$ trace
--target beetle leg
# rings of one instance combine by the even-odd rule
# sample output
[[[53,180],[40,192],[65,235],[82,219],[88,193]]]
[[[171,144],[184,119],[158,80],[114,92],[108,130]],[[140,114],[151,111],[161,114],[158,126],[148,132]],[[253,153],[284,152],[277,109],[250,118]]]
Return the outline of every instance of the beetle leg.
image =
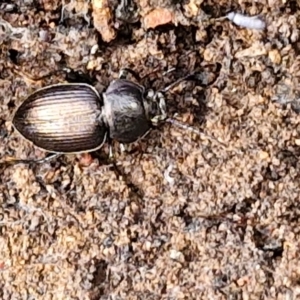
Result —
[[[126,151],[125,146],[124,144],[120,143],[120,148],[121,152],[125,152]]]
[[[161,74],[163,75],[164,76],[170,73],[175,71],[177,69],[174,67],[170,69],[169,69]]]
[[[63,69],[66,73],[66,80],[71,83],[85,83],[91,85],[93,85],[93,81],[92,81],[91,77],[85,74],[80,71],[75,71],[71,69],[67,68],[63,68]]]
[[[181,78],[180,78],[174,82],[167,86],[158,92],[163,93],[169,92],[168,91],[182,82],[191,78],[193,78],[194,74],[192,73],[193,74],[189,74]]]
[[[16,159],[8,160],[5,161],[0,163],[2,165],[7,165],[7,166],[19,164],[39,164],[50,161],[51,160],[54,158],[59,156],[63,154],[60,153],[53,153],[51,155],[41,159],[35,160],[29,160],[23,159],[25,160],[20,159]]]
[[[113,159],[114,156],[113,153],[112,145],[110,143],[109,148],[109,158],[110,160]]]
[[[198,74],[200,73],[194,72],[196,73],[191,73],[183,77],[178,79],[174,82],[170,84],[164,88],[157,92],[157,94],[160,93],[165,93],[167,92],[183,81],[188,80],[200,81],[202,80],[203,82],[203,78],[200,77],[203,77],[202,73]],[[208,86],[208,84],[212,84],[216,79],[215,78],[212,82],[206,83],[202,83],[201,86]]]
[[[116,10],[115,14],[118,19],[124,19],[123,15],[126,14],[124,15],[128,14],[128,0],[123,0],[119,1],[121,2],[116,9]]]
[[[109,147],[109,151],[108,160],[110,161],[114,159],[114,153],[112,145],[113,141],[108,137],[107,142]]]
[[[56,158],[62,155],[61,153],[54,153],[42,159],[37,160],[33,161],[38,164],[50,161],[51,160],[54,158]]]
[[[122,68],[119,73],[119,79],[127,79],[128,75],[129,74],[130,74],[138,81],[142,80],[141,79],[140,77],[136,72],[129,68]]]
[[[75,71],[71,69],[66,67],[62,67],[61,69],[52,71],[47,74],[40,76],[34,76],[25,72],[22,70],[17,66],[15,66],[14,71],[14,72],[20,76],[25,77],[26,79],[34,82],[43,80],[52,76],[58,75],[61,74],[65,74],[66,80],[71,83],[86,83],[92,85],[93,83],[90,77],[86,75],[79,71]]]
[[[42,80],[48,78],[53,75],[55,75],[59,72],[54,71],[56,72],[51,72],[45,75],[37,77],[38,76],[33,76],[21,70],[15,69],[14,72],[18,75],[24,78],[24,77],[28,80],[30,80],[34,82]]]
[[[114,153],[111,141],[109,144],[109,158],[110,160],[114,158],[114,154],[113,151]],[[126,150],[125,145],[121,143],[118,145],[120,146],[120,150],[121,152],[125,152]]]
[[[60,73],[66,72],[66,69],[62,69],[53,71],[45,75],[41,76],[32,76],[32,75],[25,72],[26,71],[21,70],[19,66],[14,66],[14,67],[13,71],[18,75],[27,78],[28,80],[35,81],[39,81],[50,77],[51,76],[56,75]]]

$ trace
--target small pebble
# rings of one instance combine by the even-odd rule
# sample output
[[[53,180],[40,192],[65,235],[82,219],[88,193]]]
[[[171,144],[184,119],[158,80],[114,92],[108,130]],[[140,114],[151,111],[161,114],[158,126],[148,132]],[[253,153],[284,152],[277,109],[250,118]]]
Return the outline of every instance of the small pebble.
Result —
[[[235,24],[239,26],[244,27],[250,29],[262,30],[266,28],[266,24],[264,20],[261,17],[257,16],[249,16],[238,13],[232,12],[229,13],[225,16]]]

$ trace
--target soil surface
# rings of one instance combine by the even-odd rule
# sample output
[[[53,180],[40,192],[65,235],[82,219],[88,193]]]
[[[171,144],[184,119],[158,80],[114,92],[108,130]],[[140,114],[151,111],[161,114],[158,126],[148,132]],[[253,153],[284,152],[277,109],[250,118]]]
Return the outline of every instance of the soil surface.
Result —
[[[35,78],[66,67],[88,76],[99,90],[104,90],[123,67],[133,68],[143,78],[143,85],[157,90],[194,71],[194,80],[183,82],[166,93],[168,116],[191,127],[194,131],[167,123],[153,130],[142,140],[127,146],[124,153],[116,142],[113,146],[116,165],[108,161],[108,144],[95,153],[66,155],[41,164],[20,164],[1,168],[0,201],[0,299],[275,299],[300,299],[300,235],[299,230],[300,156],[300,44],[299,37],[300,9],[298,1],[272,0],[253,1],[197,0],[125,0],[64,1],[52,0],[18,0],[0,2],[0,157],[2,162],[8,159],[39,159],[48,154],[35,147],[14,130],[11,123],[14,112],[29,94],[41,87],[70,80],[63,71],[41,80]],[[239,26],[225,17],[231,11],[250,16],[260,15],[266,23],[266,30],[253,30]]]

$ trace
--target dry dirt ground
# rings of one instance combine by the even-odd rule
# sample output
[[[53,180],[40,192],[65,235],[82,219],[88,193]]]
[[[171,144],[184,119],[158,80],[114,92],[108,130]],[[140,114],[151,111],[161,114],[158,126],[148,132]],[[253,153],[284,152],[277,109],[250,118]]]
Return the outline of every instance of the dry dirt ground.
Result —
[[[0,197],[0,299],[283,299],[300,299],[299,166],[300,144],[299,87],[300,75],[299,2],[283,0],[254,1],[150,0],[127,1],[126,10],[115,0],[81,1],[17,0],[0,2],[0,111],[1,161],[10,158],[43,158],[46,153],[34,147],[12,128],[11,119],[16,108],[29,93],[43,86],[66,81],[63,73],[38,81],[31,80],[28,75],[39,76],[67,67],[98,79],[97,88],[104,89],[123,67],[130,67],[143,76],[153,71],[159,70],[145,79],[145,84],[159,89],[189,72],[198,71],[197,81],[184,82],[167,94],[168,115],[201,131],[201,136],[168,123],[156,129],[144,139],[127,147],[127,153],[120,152],[118,144],[114,145],[118,171],[106,160],[107,145],[95,155],[68,155],[37,166],[17,165],[1,169]],[[249,30],[222,19],[230,10],[253,16],[259,14],[265,19],[267,28],[262,31]],[[176,68],[174,72],[162,75],[169,68]]]

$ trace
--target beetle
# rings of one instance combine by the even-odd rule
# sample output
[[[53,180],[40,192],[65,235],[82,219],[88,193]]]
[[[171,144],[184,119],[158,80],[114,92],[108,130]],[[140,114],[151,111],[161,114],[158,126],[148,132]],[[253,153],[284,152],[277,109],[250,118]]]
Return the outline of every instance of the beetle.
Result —
[[[193,77],[193,73],[181,78],[158,92],[148,89],[139,84],[127,79],[129,72],[138,80],[139,76],[135,72],[129,69],[122,69],[119,74],[119,78],[112,81],[104,93],[100,94],[94,86],[84,83],[68,83],[51,85],[40,89],[28,96],[17,109],[12,120],[13,127],[26,139],[36,146],[53,154],[45,159],[33,161],[29,160],[14,160],[10,163],[43,162],[61,154],[89,152],[95,151],[101,148],[106,140],[115,140],[121,143],[132,143],[145,135],[153,126],[167,120],[166,107],[164,93],[183,81]]]

